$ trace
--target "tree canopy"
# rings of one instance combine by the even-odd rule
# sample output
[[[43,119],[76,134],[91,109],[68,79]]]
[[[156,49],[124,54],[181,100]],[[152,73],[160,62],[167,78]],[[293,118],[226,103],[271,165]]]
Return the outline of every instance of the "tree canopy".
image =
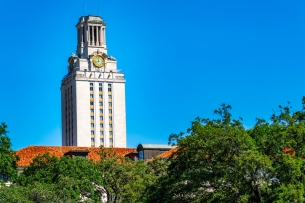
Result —
[[[8,179],[13,180],[17,177],[17,162],[19,158],[13,150],[12,148],[12,144],[7,134],[8,132],[6,123],[2,122],[0,125],[0,181],[3,180],[7,181]]]
[[[182,133],[170,135],[169,141],[177,146],[178,150],[172,154],[167,176],[159,182],[159,188],[154,188],[154,194],[150,198],[149,202],[304,202],[304,168],[305,110],[305,99],[303,98],[303,110],[293,112],[290,106],[285,107],[279,106],[279,113],[272,115],[270,123],[259,118],[252,129],[245,129],[242,123],[242,119],[233,119],[230,113],[231,106],[224,104],[214,112],[220,118],[214,119],[196,119],[188,130],[186,135]]]
[[[279,110],[272,114],[270,120],[257,119],[255,124],[251,129],[246,129],[243,124],[242,118],[234,119],[230,112],[232,107],[223,103],[215,112],[216,118],[198,118],[193,121],[190,128],[184,133],[172,134],[169,138],[169,143],[178,147],[168,159],[155,158],[149,162],[133,161],[128,158],[119,156],[112,150],[101,148],[100,153],[101,160],[97,162],[85,159],[66,156],[59,158],[53,157],[48,154],[41,155],[35,158],[30,166],[25,169],[23,174],[14,179],[14,184],[9,187],[2,185],[0,191],[0,202],[140,202],[155,203],[178,202],[244,202],[261,202],[265,203],[278,202],[305,202],[305,145],[305,96],[302,102],[303,106],[301,110],[294,111],[290,105],[284,106],[279,106]],[[16,162],[17,158],[12,150],[9,139],[6,135],[6,125],[2,123],[0,130],[0,160],[8,160],[9,165],[0,163],[0,172],[10,177],[15,177],[16,171]]]

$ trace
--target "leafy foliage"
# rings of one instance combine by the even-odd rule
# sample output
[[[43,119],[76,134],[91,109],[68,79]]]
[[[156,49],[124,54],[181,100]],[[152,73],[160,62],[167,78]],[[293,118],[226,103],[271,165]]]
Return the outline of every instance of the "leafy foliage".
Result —
[[[149,198],[149,202],[304,202],[304,167],[305,112],[305,98],[303,98],[303,110],[294,112],[291,107],[285,107],[279,106],[279,114],[273,114],[270,123],[258,118],[254,127],[248,130],[243,127],[242,119],[234,120],[230,114],[231,106],[224,104],[213,113],[218,115],[219,119],[196,119],[186,135],[182,133],[170,135],[169,142],[178,146],[178,150],[172,155],[168,171],[168,175],[159,182]]]
[[[14,180],[17,176],[17,161],[20,159],[12,149],[12,145],[10,139],[7,135],[8,131],[7,130],[7,126],[3,121],[0,125],[0,181],[2,176],[3,179],[7,179]]]
[[[82,200],[92,200],[96,201],[100,200],[101,194],[95,187],[96,183],[97,185],[101,184],[102,176],[100,172],[97,168],[94,162],[79,157],[73,158],[65,156],[60,159],[53,157],[48,154],[44,154],[36,157],[31,165],[24,170],[23,174],[20,175],[18,182],[21,186],[32,187],[38,184],[44,185],[46,189],[51,188],[50,191],[56,191],[56,193],[50,193],[50,197],[61,200],[65,200],[65,202],[76,202]]]
[[[109,202],[141,202],[145,200],[145,192],[147,187],[152,184],[155,178],[154,170],[142,161],[137,161],[135,162],[128,158],[119,156],[112,150],[106,150],[103,148],[101,148],[101,160],[98,164],[98,169],[102,172],[103,176],[103,186]]]

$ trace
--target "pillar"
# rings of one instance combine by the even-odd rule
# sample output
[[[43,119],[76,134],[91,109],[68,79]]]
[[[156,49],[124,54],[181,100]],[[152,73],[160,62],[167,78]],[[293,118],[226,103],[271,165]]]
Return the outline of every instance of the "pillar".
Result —
[[[92,45],[95,45],[95,41],[94,32],[94,27],[96,26],[92,26]]]

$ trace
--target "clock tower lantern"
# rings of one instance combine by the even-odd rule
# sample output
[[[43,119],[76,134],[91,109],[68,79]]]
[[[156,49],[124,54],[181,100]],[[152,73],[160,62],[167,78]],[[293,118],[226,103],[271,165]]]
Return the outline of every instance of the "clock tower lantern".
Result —
[[[117,69],[117,60],[113,57],[108,55],[106,45],[106,24],[100,16],[82,16],[76,26],[77,30],[77,47],[76,54],[72,53],[68,60],[68,74],[62,79],[61,88],[62,124],[62,146],[75,146],[98,147],[102,145],[105,147],[126,147],[126,121],[125,98],[125,82],[124,73]]]

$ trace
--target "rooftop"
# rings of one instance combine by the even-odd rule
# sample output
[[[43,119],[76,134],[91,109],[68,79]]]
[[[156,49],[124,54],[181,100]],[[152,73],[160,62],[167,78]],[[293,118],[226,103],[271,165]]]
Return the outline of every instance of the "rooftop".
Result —
[[[106,23],[102,20],[104,19],[99,16],[87,15],[89,16],[83,16],[79,18],[79,20],[78,24],[81,23],[88,23],[97,24],[101,24],[106,25]]]
[[[19,157],[21,159],[17,162],[18,166],[29,166],[32,161],[36,156],[41,155],[48,153],[52,156],[54,156],[58,158],[62,157],[66,153],[70,151],[88,151],[88,159],[91,159],[95,161],[101,160],[99,154],[100,148],[96,147],[95,148],[89,147],[64,146],[28,146],[28,147],[21,149],[16,152]],[[136,149],[134,148],[110,148],[114,151],[120,156],[125,156],[131,153],[136,151]],[[109,150],[109,147],[104,149]]]
[[[179,149],[176,147],[159,155],[156,157],[160,157],[164,159],[168,159],[172,154],[173,153],[177,151]]]
[[[168,149],[168,150],[173,148],[175,148],[171,146],[166,144],[139,144],[137,148],[137,151],[140,151],[144,149]]]

